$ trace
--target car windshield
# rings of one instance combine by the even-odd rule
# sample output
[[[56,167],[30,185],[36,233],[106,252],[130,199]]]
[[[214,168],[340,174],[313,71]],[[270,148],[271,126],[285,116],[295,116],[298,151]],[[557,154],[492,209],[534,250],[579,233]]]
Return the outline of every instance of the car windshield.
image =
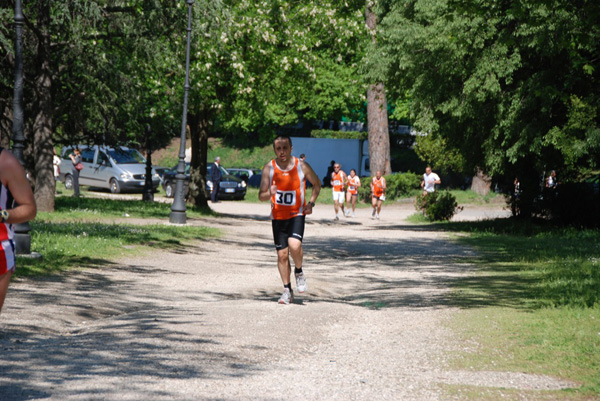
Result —
[[[114,149],[108,150],[108,153],[113,160],[118,164],[137,164],[146,162],[145,158],[135,149],[127,149],[118,148]]]
[[[221,173],[224,175],[228,175],[230,174],[226,169],[221,166],[220,167]],[[207,168],[207,173],[210,174],[213,164],[210,164]]]

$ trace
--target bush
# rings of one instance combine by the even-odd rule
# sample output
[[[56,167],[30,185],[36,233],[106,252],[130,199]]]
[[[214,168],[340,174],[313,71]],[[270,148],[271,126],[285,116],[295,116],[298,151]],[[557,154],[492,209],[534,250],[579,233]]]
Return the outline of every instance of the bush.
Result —
[[[339,131],[322,129],[320,130],[312,130],[310,136],[314,138],[321,138],[344,139],[361,139],[365,140],[368,139],[368,132],[350,131]]]
[[[413,191],[419,187],[420,180],[420,176],[410,172],[405,173],[400,173],[384,176],[386,183],[386,200],[394,200],[403,197],[410,196]],[[359,200],[369,203],[371,202],[371,193],[370,184],[373,177],[363,177],[361,180],[361,186],[359,189]]]
[[[455,197],[449,191],[444,191],[442,192],[434,192],[426,195],[420,194],[416,197],[415,204],[416,209],[423,212],[426,217],[431,221],[447,221],[451,219],[457,211],[463,210],[458,205]]]

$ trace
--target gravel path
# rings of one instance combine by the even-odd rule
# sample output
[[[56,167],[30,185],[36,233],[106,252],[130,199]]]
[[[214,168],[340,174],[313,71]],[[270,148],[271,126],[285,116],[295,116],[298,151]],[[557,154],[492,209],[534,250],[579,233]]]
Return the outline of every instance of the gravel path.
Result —
[[[358,218],[332,222],[333,207],[319,207],[307,221],[305,245],[305,269],[309,286],[309,295],[297,296],[294,305],[284,306],[276,304],[281,291],[266,204],[223,202],[214,206],[224,217],[188,221],[192,224],[215,226],[224,232],[220,239],[195,243],[186,253],[157,251],[135,260],[122,260],[60,276],[14,281],[0,320],[0,400],[281,400],[295,398],[314,400],[443,400],[442,383],[523,389],[555,389],[574,385],[547,377],[507,372],[459,372],[446,370],[445,356],[461,347],[445,324],[455,312],[446,303],[449,283],[470,273],[472,250],[458,246],[442,233],[402,221],[413,212],[409,204],[384,208],[381,221],[370,220],[368,208],[357,211]],[[506,215],[499,207],[463,211],[458,218],[469,219]]]

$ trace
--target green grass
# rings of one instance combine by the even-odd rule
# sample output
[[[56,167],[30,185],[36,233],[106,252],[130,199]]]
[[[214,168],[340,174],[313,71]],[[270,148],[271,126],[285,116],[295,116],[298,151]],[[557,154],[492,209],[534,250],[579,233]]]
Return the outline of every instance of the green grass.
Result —
[[[471,190],[450,190],[449,192],[455,197],[459,205],[464,204],[468,204],[483,205],[493,203],[504,202],[504,196],[491,191],[487,196],[480,195],[475,192]]]
[[[476,351],[462,353],[452,362],[455,369],[502,370],[544,374],[572,380],[582,385],[578,389],[544,394],[528,393],[527,399],[587,399],[600,396],[600,290],[600,231],[567,229],[509,219],[492,221],[447,223],[437,226],[446,230],[471,233],[456,239],[461,243],[476,248],[481,256],[475,261],[479,268],[476,273],[457,282],[454,291],[453,304],[463,309],[452,323],[453,330],[467,342],[478,344]]]
[[[171,205],[151,202],[90,198],[56,197],[56,211],[52,213],[40,212],[35,220],[31,222],[31,248],[42,255],[42,259],[18,257],[16,276],[31,276],[51,274],[75,268],[109,265],[119,258],[147,252],[157,248],[168,249],[181,249],[195,241],[217,236],[220,232],[216,229],[194,226],[177,226],[156,224],[148,225],[109,223],[112,218],[122,218],[125,214],[130,218],[161,218],[167,224]],[[210,212],[188,209],[186,215],[191,218],[206,215]]]
[[[426,216],[419,212],[417,212],[404,219],[408,222],[415,224],[423,224],[430,223]]]
[[[82,197],[78,198],[70,196],[60,196],[55,198],[55,212],[49,213],[42,212],[38,213],[38,219],[51,221],[60,220],[103,220],[107,218],[121,218],[125,217],[140,218],[151,218],[164,219],[168,221],[171,210],[171,204],[156,202],[147,202],[140,200],[121,200],[100,198],[85,196],[85,192]],[[199,209],[186,207],[186,215],[190,218],[196,218],[215,214],[209,209]]]

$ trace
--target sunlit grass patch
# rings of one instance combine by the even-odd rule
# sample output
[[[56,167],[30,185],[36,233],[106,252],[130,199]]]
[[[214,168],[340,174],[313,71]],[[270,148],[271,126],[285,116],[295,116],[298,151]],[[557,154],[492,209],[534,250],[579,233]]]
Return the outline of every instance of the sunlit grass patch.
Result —
[[[182,248],[192,241],[218,236],[218,230],[206,227],[153,225],[144,226],[134,225],[108,224],[84,222],[60,222],[36,221],[31,223],[32,250],[41,254],[43,259],[18,258],[17,276],[35,275],[51,273],[75,267],[95,265],[108,263],[120,257],[127,256],[157,248],[168,249]]]
[[[579,230],[554,227],[547,224],[506,219],[495,221],[447,223],[443,229],[471,233],[456,240],[479,251],[480,258],[472,260],[479,266],[477,273],[456,281],[452,303],[462,309],[451,325],[465,344],[476,344],[471,349],[458,355],[452,363],[458,369],[499,370],[544,374],[581,383],[581,387],[569,392],[559,392],[566,399],[581,400],[600,395],[600,283],[600,230]],[[532,399],[547,399],[539,394]]]

